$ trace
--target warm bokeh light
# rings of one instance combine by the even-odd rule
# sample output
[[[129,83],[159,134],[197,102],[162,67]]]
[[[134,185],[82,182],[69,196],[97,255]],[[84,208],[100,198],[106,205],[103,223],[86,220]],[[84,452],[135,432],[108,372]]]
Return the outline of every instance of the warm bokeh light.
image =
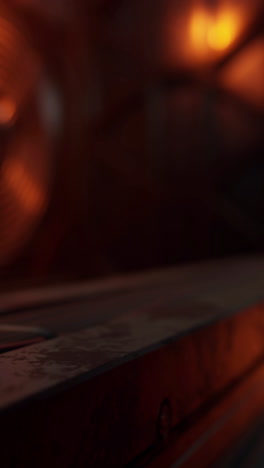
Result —
[[[210,17],[208,13],[204,10],[198,10],[193,13],[191,18],[190,25],[190,32],[192,44],[197,51],[203,52],[207,50],[208,44],[207,38],[210,27]]]
[[[214,51],[220,52],[225,50],[232,45],[237,38],[240,30],[240,18],[239,13],[231,10],[221,11],[214,14],[210,11],[203,9],[197,9],[192,13],[190,21],[190,28],[189,26],[190,33],[191,45],[197,52],[207,57]]]
[[[212,49],[219,50],[224,50],[230,46],[233,43],[237,36],[238,28],[238,19],[236,15],[231,12],[224,12],[214,21],[210,25],[207,36],[208,44]]]
[[[1,98],[0,99],[0,125],[4,125],[2,126],[8,125],[12,122],[16,113],[16,106],[13,100],[7,97],[3,97]]]
[[[33,178],[27,169],[22,165],[20,161],[10,158],[3,166],[2,174],[4,182],[9,191],[11,191],[21,206],[22,209],[29,213],[36,214],[42,209],[45,201],[43,192],[41,188],[38,184]]]
[[[174,7],[170,6],[165,10],[164,17],[162,23],[161,59],[163,63],[170,67],[177,68],[181,67],[192,70],[202,66],[209,66],[225,56],[228,53],[238,44],[254,20],[256,13],[257,15],[255,0],[244,2],[241,1],[235,2],[231,0],[222,0],[218,2],[211,2],[203,0],[185,0]]]

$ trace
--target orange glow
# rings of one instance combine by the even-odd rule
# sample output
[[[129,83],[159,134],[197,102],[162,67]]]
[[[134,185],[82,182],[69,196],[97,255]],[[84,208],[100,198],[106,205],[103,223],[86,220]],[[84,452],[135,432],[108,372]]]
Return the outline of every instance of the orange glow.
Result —
[[[210,27],[210,17],[208,13],[204,10],[197,10],[192,16],[190,24],[190,32],[192,44],[197,50],[201,52],[205,51],[208,47],[208,43],[207,38]]]
[[[15,104],[10,98],[6,97],[2,97],[0,100],[0,125],[7,125],[11,123],[15,115],[16,111],[16,106]]]
[[[188,69],[195,69],[202,66],[208,66],[214,63],[220,59],[234,47],[238,44],[255,16],[255,10],[252,4],[244,2],[235,2],[231,0],[222,0],[209,5],[209,1],[199,0],[186,0],[183,4],[174,10],[170,7],[167,8],[163,21],[162,31],[161,56],[162,62],[169,66],[178,68],[182,66]]]
[[[232,12],[225,12],[220,15],[218,19],[210,25],[207,36],[208,43],[211,48],[217,50],[224,50],[232,44],[236,38],[238,30],[238,23],[236,15],[232,14]]]
[[[259,39],[252,43],[236,57],[234,58],[232,62],[223,72],[220,77],[220,83],[226,88],[239,95],[258,108],[264,109],[264,85],[263,81],[264,71],[264,43],[263,39]]]
[[[45,200],[44,194],[39,186],[26,169],[19,161],[13,159],[6,162],[3,167],[3,177],[4,181],[8,188],[16,197],[16,198],[22,206],[27,212],[36,214],[41,210],[44,204]]]
[[[191,17],[189,31],[192,47],[201,54],[208,56],[213,51],[217,52],[226,50],[236,39],[240,31],[240,18],[239,13],[231,10],[222,11],[214,15],[205,9],[201,9],[194,12]]]

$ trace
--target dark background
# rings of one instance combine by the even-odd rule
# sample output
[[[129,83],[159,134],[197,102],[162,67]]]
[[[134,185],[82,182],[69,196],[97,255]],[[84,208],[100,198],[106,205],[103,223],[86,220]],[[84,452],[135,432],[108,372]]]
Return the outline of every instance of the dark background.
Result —
[[[42,63],[42,72],[50,77],[60,99],[61,111],[60,132],[55,144],[52,138],[47,155],[51,159],[49,181],[46,188],[48,204],[28,228],[24,239],[18,234],[14,249],[0,267],[2,288],[87,278],[230,255],[263,251],[264,165],[263,160],[264,68],[263,5],[259,1],[179,2],[155,0],[119,1],[57,2],[49,6],[38,1],[10,2],[10,16]],[[192,15],[202,7],[210,9],[211,13],[234,10],[239,15],[241,26],[230,45],[221,51],[202,51],[190,42],[189,22]],[[15,124],[16,129],[23,128],[21,121],[32,121],[31,103],[25,105]],[[1,224],[13,231],[12,220],[5,215],[0,203]],[[18,130],[11,130],[7,144],[11,144]],[[31,156],[36,162],[39,152],[35,150]]]

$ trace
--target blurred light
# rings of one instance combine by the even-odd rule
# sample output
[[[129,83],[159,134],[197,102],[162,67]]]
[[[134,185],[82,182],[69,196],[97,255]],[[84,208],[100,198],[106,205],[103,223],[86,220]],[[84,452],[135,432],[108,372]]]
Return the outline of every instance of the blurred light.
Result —
[[[258,108],[264,109],[264,83],[263,79],[264,75],[264,39],[259,39],[248,45],[246,49],[240,52],[237,57],[233,58],[232,62],[223,72],[220,77],[220,83],[227,89],[242,97],[244,100],[249,102]]]
[[[32,91],[38,82],[41,69],[39,57],[32,46],[28,43],[28,39],[21,26],[18,20],[9,12],[2,16],[0,8],[0,125],[6,125],[11,123],[15,116],[20,114],[23,110],[27,99],[32,97]]]
[[[258,13],[256,2],[259,0],[245,1],[223,0],[219,1],[199,0],[185,0],[181,2],[172,2],[164,11],[162,22],[161,35],[160,58],[161,63],[167,67],[188,69],[192,70],[215,63],[239,43],[243,36],[249,28]]]
[[[207,36],[208,44],[212,49],[219,50],[224,50],[230,46],[233,43],[237,36],[238,28],[238,20],[236,16],[230,12],[225,12],[220,15],[218,19],[210,25]]]
[[[2,171],[3,180],[8,190],[12,192],[19,203],[22,209],[32,214],[36,214],[42,209],[45,202],[45,198],[43,193],[39,185],[34,179],[29,172],[22,164],[19,160],[9,158],[3,166]]]
[[[197,9],[192,13],[190,21],[189,31],[192,47],[199,53],[208,58],[213,51],[218,52],[223,51],[230,47],[234,43],[238,36],[240,31],[240,14],[230,9],[214,13],[204,9]]]
[[[0,4],[0,127],[2,127],[1,137],[4,143],[1,147],[0,164],[0,218],[1,222],[0,237],[0,266],[7,264],[15,259],[16,255],[23,251],[23,247],[28,242],[47,207],[49,196],[49,183],[51,179],[51,167],[50,140],[42,114],[42,109],[38,101],[39,87],[43,64],[40,56],[30,40],[30,36],[24,28],[24,23],[13,8]],[[10,131],[5,132],[6,128],[15,122],[16,124]]]
[[[204,10],[199,10],[194,12],[191,18],[190,27],[190,32],[192,44],[196,49],[202,52],[207,50],[208,46],[207,35],[208,37],[208,32],[210,28],[210,18],[208,13]]]
[[[0,98],[0,125],[4,126],[10,124],[13,120],[16,113],[16,106],[13,100],[7,97],[4,97]]]

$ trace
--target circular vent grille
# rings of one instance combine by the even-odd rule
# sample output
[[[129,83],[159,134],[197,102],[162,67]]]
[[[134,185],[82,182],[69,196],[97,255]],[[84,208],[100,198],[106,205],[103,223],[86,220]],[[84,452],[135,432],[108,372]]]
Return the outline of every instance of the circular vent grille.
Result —
[[[49,148],[49,141],[41,113],[38,96],[42,72],[40,59],[27,40],[26,36],[15,17],[4,10],[0,9],[0,266],[9,262],[18,254],[32,234],[43,215],[48,204],[51,178],[51,158]]]

